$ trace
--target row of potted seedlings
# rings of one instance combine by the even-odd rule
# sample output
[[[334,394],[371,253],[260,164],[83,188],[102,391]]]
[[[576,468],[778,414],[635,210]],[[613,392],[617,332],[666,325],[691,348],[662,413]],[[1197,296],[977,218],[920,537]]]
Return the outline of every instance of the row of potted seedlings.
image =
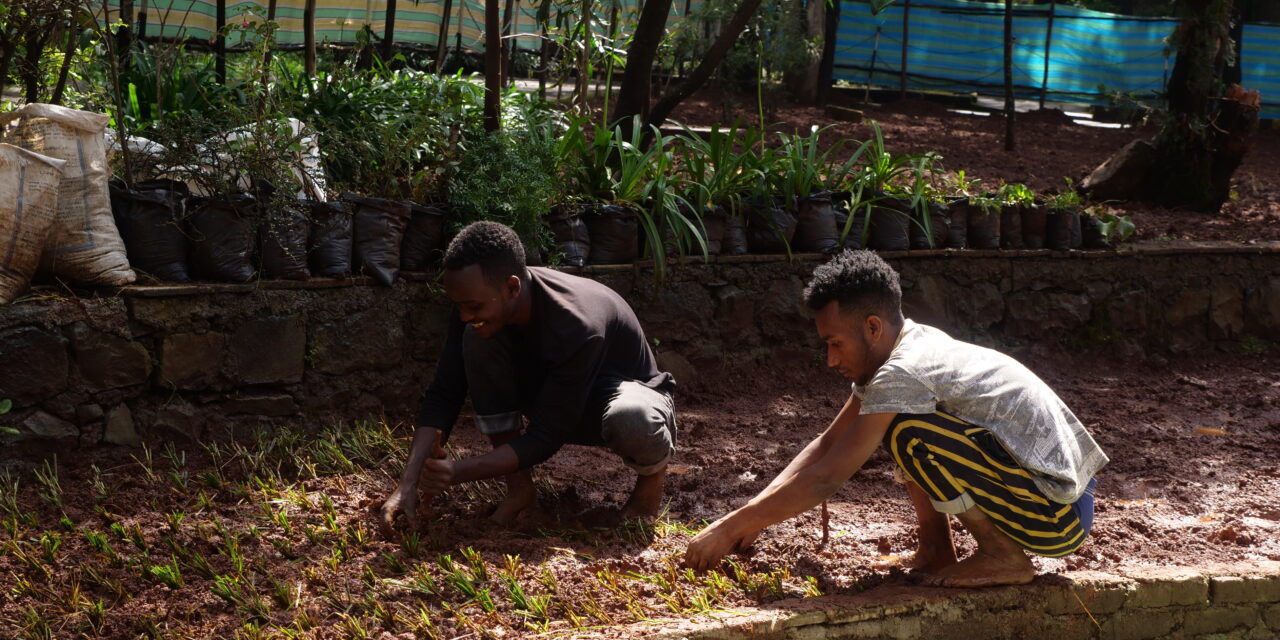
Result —
[[[133,266],[159,280],[173,282],[209,281],[246,282],[259,275],[268,279],[305,280],[313,276],[340,277],[362,273],[387,286],[393,283],[400,271],[422,272],[437,264],[445,243],[445,207],[438,205],[343,194],[340,199],[321,201],[276,195],[268,184],[259,184],[248,192],[215,197],[192,196],[185,182],[166,179],[136,183],[132,189],[119,180],[111,182],[112,209]]]
[[[995,192],[981,192],[962,172],[948,176],[938,170],[936,154],[890,155],[876,126],[874,138],[845,153],[847,140],[822,149],[819,128],[806,135],[781,134],[779,144],[768,148],[757,131],[733,128],[700,133],[687,128],[671,135],[634,126],[629,137],[620,129],[596,128],[591,138],[577,125],[566,134],[560,148],[566,192],[580,194],[549,207],[540,222],[550,238],[546,258],[565,265],[617,264],[655,257],[812,253],[833,253],[845,247],[889,251],[936,249],[1064,249],[1109,247],[1111,230],[1093,215],[1082,214],[1080,197],[1070,188],[1041,200],[1024,185],[1001,185]],[[245,282],[255,277],[291,279],[366,274],[389,286],[401,271],[426,271],[439,261],[451,223],[448,205],[347,194],[329,201],[307,196],[323,192],[304,179],[297,196],[262,179],[221,198],[193,195],[185,182],[170,179],[112,186],[113,209],[133,265],[160,280]],[[531,244],[530,261],[539,262],[542,241]],[[656,138],[644,145],[646,133]]]

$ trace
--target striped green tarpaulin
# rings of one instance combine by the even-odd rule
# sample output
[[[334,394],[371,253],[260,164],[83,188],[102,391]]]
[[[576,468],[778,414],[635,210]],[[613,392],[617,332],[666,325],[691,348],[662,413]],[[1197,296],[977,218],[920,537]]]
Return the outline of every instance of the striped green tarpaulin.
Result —
[[[1166,56],[1165,41],[1178,22],[1170,18],[1136,18],[1059,5],[1055,9],[1048,61],[1047,91],[1049,98],[1105,104],[1110,96],[1127,95],[1149,103],[1162,90],[1175,59]],[[955,0],[912,0],[909,15],[907,64],[908,89],[1003,95],[1003,32],[1004,4]],[[873,16],[867,1],[842,1],[835,62],[836,78],[888,87],[899,87],[902,45],[904,0]],[[1045,78],[1049,4],[1015,5],[1014,27],[1013,80],[1020,97],[1039,97]],[[1262,92],[1264,118],[1280,118],[1280,26],[1245,25],[1241,61],[1244,87]]]
[[[385,33],[387,0],[316,0],[315,35],[317,42],[352,44],[366,25],[380,38]],[[211,41],[216,30],[216,0],[150,0],[147,12],[147,37],[187,38]],[[394,39],[397,43],[436,46],[443,12],[443,0],[397,0],[395,16]],[[483,50],[484,0],[453,0],[446,33],[449,45],[471,50]],[[281,45],[300,45],[304,42],[303,23],[305,0],[276,0],[277,43]],[[536,19],[537,4],[526,0],[514,3],[519,17],[512,30],[518,46],[524,49],[539,49]],[[247,11],[253,8],[261,15],[266,16],[268,0],[226,0],[226,20],[229,25],[257,20]],[[621,0],[620,22],[633,22],[643,0]],[[119,18],[119,0],[107,0],[108,19],[113,21]],[[672,25],[684,14],[686,3],[678,2],[672,5]],[[234,48],[239,42],[239,37],[233,34],[227,45]],[[142,2],[134,0],[135,21]],[[607,31],[607,25],[598,25],[596,32]],[[103,5],[98,3],[98,15],[101,20]],[[596,13],[601,12],[600,4],[596,3]]]

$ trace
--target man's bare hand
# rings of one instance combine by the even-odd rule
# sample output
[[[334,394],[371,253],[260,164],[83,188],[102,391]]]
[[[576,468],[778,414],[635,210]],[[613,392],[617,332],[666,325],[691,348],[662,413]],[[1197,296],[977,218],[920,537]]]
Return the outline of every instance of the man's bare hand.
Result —
[[[418,499],[416,487],[400,486],[390,494],[381,507],[381,524],[383,535],[388,539],[396,540],[396,517],[402,515],[408,531],[415,531],[418,527],[416,510]]]
[[[434,496],[439,494],[451,485],[454,477],[455,470],[454,461],[446,459],[433,458],[425,461],[420,479],[421,488],[425,496]]]
[[[683,565],[699,572],[714,568],[726,554],[748,549],[758,536],[759,530],[740,530],[732,521],[732,513],[707,527],[692,539],[687,547]]]

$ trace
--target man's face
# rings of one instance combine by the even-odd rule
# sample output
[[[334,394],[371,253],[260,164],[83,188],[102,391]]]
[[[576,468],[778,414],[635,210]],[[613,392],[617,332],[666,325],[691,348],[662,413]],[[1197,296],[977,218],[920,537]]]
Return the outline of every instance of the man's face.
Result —
[[[478,337],[490,338],[509,322],[519,296],[521,284],[519,278],[513,275],[498,285],[486,279],[480,265],[471,265],[459,270],[446,270],[443,279],[446,294],[458,309],[462,321],[470,325]]]
[[[888,354],[877,358],[877,345],[885,338],[885,325],[878,316],[857,312],[843,313],[837,302],[832,301],[825,306],[816,315],[816,329],[827,346],[827,365],[835,369],[847,378],[861,385],[865,385],[883,363]]]

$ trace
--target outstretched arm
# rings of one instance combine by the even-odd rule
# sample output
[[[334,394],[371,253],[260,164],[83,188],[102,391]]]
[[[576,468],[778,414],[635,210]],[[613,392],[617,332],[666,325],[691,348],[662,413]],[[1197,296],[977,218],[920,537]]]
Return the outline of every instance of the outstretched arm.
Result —
[[[858,415],[847,427],[840,428],[840,416],[825,433],[807,447],[779,477],[744,506],[730,513],[706,528],[691,541],[686,551],[685,565],[700,571],[713,567],[726,554],[749,546],[761,529],[804,512],[816,505],[833,493],[862,466],[882,440],[895,414]],[[822,441],[830,433],[831,439],[825,447]],[[841,413],[842,418],[851,407],[849,403]],[[800,465],[801,458],[806,458],[808,464]]]

